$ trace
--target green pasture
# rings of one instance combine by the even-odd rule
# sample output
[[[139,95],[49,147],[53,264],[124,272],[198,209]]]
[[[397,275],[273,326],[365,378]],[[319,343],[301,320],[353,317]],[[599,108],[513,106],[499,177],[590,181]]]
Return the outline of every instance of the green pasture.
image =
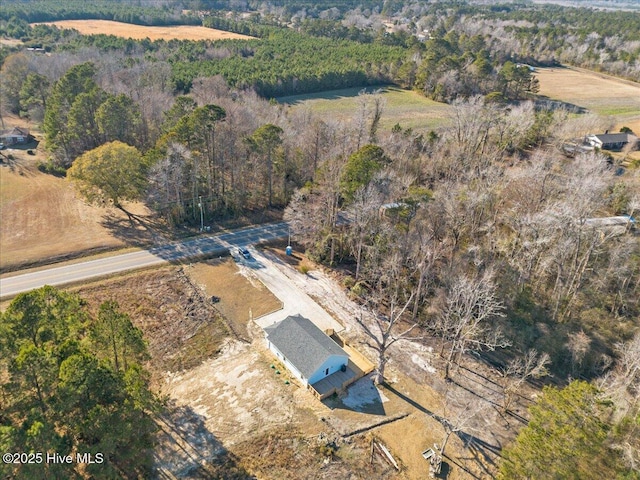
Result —
[[[398,122],[403,129],[411,128],[417,131],[426,131],[448,125],[450,121],[448,112],[450,107],[446,104],[433,101],[412,90],[405,90],[395,86],[381,86],[377,87],[366,87],[366,92],[369,93],[380,90],[385,100],[385,104],[380,124],[381,130],[389,130]],[[342,120],[351,120],[357,116],[359,109],[359,97],[364,87],[327,91],[310,94],[290,96],[277,98],[278,102],[287,106],[292,109],[309,109],[315,113],[331,118]]]

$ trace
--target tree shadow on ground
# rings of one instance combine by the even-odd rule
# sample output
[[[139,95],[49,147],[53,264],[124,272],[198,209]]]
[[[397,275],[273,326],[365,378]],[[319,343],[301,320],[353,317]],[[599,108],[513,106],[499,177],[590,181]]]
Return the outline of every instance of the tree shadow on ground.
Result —
[[[40,141],[33,139],[32,141],[24,143],[17,143],[10,145],[6,145],[5,147],[5,151],[16,150],[26,151],[29,150],[33,150],[37,149],[38,145],[39,145]]]
[[[551,110],[551,111],[560,110],[565,110],[569,113],[578,114],[584,114],[588,112],[588,109],[584,107],[567,102],[555,99],[552,99],[546,96],[542,95],[537,95],[535,101],[535,106],[540,109]]]
[[[450,380],[453,384],[475,396],[489,403],[503,416],[508,415],[522,424],[526,426],[527,420],[516,412],[511,409],[503,410],[502,405],[488,397],[487,392],[496,397],[500,397],[503,395],[502,388],[499,384],[486,376],[476,371],[461,365],[459,368],[457,377]],[[485,389],[484,393],[478,393],[472,387],[475,383],[475,386]],[[530,401],[530,400],[518,394],[520,401]],[[463,380],[468,380],[469,386],[463,385]],[[482,382],[478,378],[483,380]]]
[[[112,236],[123,241],[130,246],[149,246],[161,242],[166,242],[171,235],[171,229],[166,226],[163,222],[157,220],[152,217],[134,214],[125,211],[117,210],[105,214],[102,219],[101,225],[109,231]]]
[[[366,376],[351,384],[343,394],[331,396],[323,401],[326,406],[332,409],[340,409],[373,415],[384,416],[386,415],[383,402],[379,391],[372,381],[371,376]]]
[[[4,168],[8,168],[10,172],[25,177],[35,177],[36,173],[35,169],[27,164],[22,158],[14,156],[11,150],[5,149],[0,151],[0,167]]]
[[[154,454],[154,466],[157,479],[169,479],[176,478],[197,480],[211,480],[223,478],[230,480],[252,480],[256,478],[239,465],[237,457],[223,447],[221,442],[207,428],[204,422],[204,417],[194,412],[192,408],[185,406],[178,406],[173,401],[162,414],[156,417],[156,421],[159,428],[158,439]]]
[[[435,475],[435,478],[440,479],[447,479],[449,475],[451,470],[450,466],[447,462],[443,461],[441,465],[441,469],[439,474]]]
[[[445,419],[442,417],[436,414],[419,403],[410,398],[410,397],[394,388],[392,385],[385,383],[384,385],[385,389],[390,391],[398,397],[418,410],[428,415],[436,420],[441,423],[443,423]]]
[[[484,470],[488,471],[486,465],[487,463],[494,464],[492,457],[499,456],[502,448],[501,445],[494,445],[478,437],[463,431],[455,431],[454,434],[462,441],[466,448],[470,449],[473,453],[473,457],[467,458],[462,458],[462,460],[472,460]],[[391,385],[385,384],[385,388],[420,411],[428,415],[440,423],[445,426],[447,419],[433,412],[403,393],[397,390]],[[459,462],[450,457],[445,455],[446,459],[447,458],[474,478],[480,478]],[[447,477],[437,477],[441,479]]]
[[[370,85],[364,86],[363,86],[334,90],[330,90],[308,94],[294,95],[283,97],[277,99],[280,103],[291,106],[297,105],[303,103],[308,100],[338,100],[344,98],[354,98],[364,93],[370,94],[379,91],[384,94],[393,85]]]

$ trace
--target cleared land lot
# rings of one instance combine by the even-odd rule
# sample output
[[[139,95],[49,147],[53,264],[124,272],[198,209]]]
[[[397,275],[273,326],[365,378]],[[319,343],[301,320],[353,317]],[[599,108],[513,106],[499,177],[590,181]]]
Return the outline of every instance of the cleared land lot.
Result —
[[[156,451],[156,466],[166,478],[249,478],[282,479],[316,478],[423,479],[428,466],[419,453],[445,436],[437,416],[443,414],[442,394],[449,389],[433,367],[440,361],[433,348],[409,341],[395,344],[388,370],[390,386],[375,388],[369,378],[360,379],[347,393],[321,403],[297,383],[266,347],[261,329],[247,319],[246,308],[275,307],[272,296],[257,279],[257,270],[225,259],[188,265],[164,267],[72,288],[87,300],[92,312],[105,300],[116,300],[143,332],[149,346],[153,389],[166,400],[167,409],[158,422],[160,429]],[[313,267],[306,275],[296,270],[279,248],[269,248],[258,259],[280,270],[282,281],[291,284],[318,301],[348,327],[345,334],[356,347],[374,358],[356,321],[358,309],[335,280]],[[495,462],[495,456],[483,457],[483,447],[464,448],[465,439],[454,435],[448,445],[449,480],[483,478],[488,463]],[[370,465],[371,436],[383,441],[403,467],[397,474],[378,455]],[[469,400],[465,388],[478,388],[476,377],[472,386],[462,373],[456,378],[464,387],[455,391],[455,406],[463,405]],[[491,447],[505,443],[505,436],[491,437],[482,435],[482,441]],[[492,433],[496,428],[495,410],[490,410],[477,420],[483,424],[485,417],[492,422]],[[247,340],[232,334],[242,326]],[[214,305],[209,299],[213,293],[222,299]],[[491,391],[482,391],[482,398],[493,399]],[[298,253],[296,258],[309,262]]]
[[[599,73],[571,67],[561,68],[541,68],[536,70],[536,76],[540,83],[540,95],[556,100],[579,106],[599,115],[612,117],[618,127],[626,125],[636,132],[640,131],[640,84]]]
[[[126,246],[126,236],[134,233],[135,229],[120,237],[128,228],[126,217],[122,212],[90,206],[78,199],[71,184],[64,179],[42,173],[35,167],[35,161],[19,150],[9,150],[16,160],[0,165],[0,261],[0,272],[10,271],[19,267],[61,260],[80,254]],[[141,214],[146,210],[142,207],[132,209]]]
[[[398,122],[402,128],[412,128],[416,130],[428,130],[447,125],[449,108],[447,104],[436,102],[421,95],[414,91],[406,90],[393,86],[386,86],[382,87],[367,87],[366,92],[371,93],[379,88],[385,101],[385,105],[380,124],[381,130],[389,130]],[[322,92],[311,94],[282,97],[278,98],[279,102],[289,106],[292,111],[299,109],[309,109],[314,112],[335,119],[346,121],[353,119],[358,113],[359,107],[361,87]]]
[[[231,324],[234,331],[238,332],[244,338],[248,337],[247,326],[250,314],[255,318],[282,309],[282,303],[259,281],[242,264],[238,265],[233,259],[226,257],[222,259],[204,261],[186,266],[185,270],[192,280],[206,293],[207,297],[217,297],[215,308],[223,314]]]
[[[143,26],[105,20],[63,20],[65,21],[48,22],[44,24],[53,25],[63,29],[74,29],[84,35],[92,35],[101,34],[112,35],[124,38],[157,40],[161,39],[168,40],[211,40],[234,39],[250,39],[254,37],[198,26],[188,26],[184,25],[174,26]]]

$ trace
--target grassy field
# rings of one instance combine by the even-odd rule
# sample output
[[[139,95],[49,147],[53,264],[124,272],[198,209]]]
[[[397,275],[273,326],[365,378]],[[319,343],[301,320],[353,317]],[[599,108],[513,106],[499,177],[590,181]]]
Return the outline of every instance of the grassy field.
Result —
[[[604,117],[610,117],[612,125],[617,128],[627,126],[636,132],[640,132],[640,85],[635,83],[599,73],[577,68],[541,68],[536,70],[536,76],[540,83],[540,96],[577,106]],[[397,122],[404,128],[412,128],[419,131],[447,126],[449,109],[448,105],[431,100],[414,91],[401,89],[394,86],[381,87],[386,103],[381,121],[381,128],[389,131]],[[361,87],[301,95],[281,97],[277,100],[293,110],[307,108],[318,114],[345,121],[353,119],[357,114],[359,104],[358,99]],[[367,87],[367,93],[371,92],[377,87]]]
[[[571,67],[573,68],[541,68],[536,70],[536,76],[540,83],[540,95],[582,107],[593,113],[606,117],[611,117],[612,122],[616,127],[627,126],[636,132],[640,132],[640,84],[591,71]]]
[[[22,267],[53,262],[75,257],[81,254],[93,253],[123,247],[128,244],[140,243],[135,237],[146,234],[136,226],[132,226],[120,210],[107,209],[88,205],[78,198],[71,184],[65,179],[42,173],[36,167],[37,163],[46,159],[41,146],[33,144],[34,155],[30,155],[24,149],[7,149],[2,151],[3,157],[0,166],[0,272],[4,273]],[[131,205],[133,213],[146,214],[147,210],[141,205]]]
[[[196,285],[202,289],[208,297],[215,296],[220,300],[214,305],[233,326],[234,330],[247,338],[247,325],[250,314],[256,317],[267,314],[282,308],[281,302],[261,283],[248,275],[243,275],[237,264],[229,256],[222,259],[204,261],[185,267],[185,271]]]
[[[157,40],[161,39],[168,40],[210,40],[233,39],[249,39],[254,37],[198,26],[143,26],[105,20],[65,20],[45,23],[64,29],[74,29],[84,35],[104,34],[113,35],[124,38]]]
[[[381,130],[389,130],[398,122],[402,128],[412,128],[416,130],[428,130],[447,125],[449,109],[448,105],[431,100],[414,91],[406,90],[393,86],[386,86],[382,87],[367,87],[367,92],[371,93],[375,89],[379,88],[386,102],[380,124]],[[345,121],[353,119],[357,114],[359,106],[359,94],[362,90],[361,86],[354,88],[329,91],[311,94],[282,97],[276,99],[281,103],[289,106],[291,110],[308,108],[312,111],[321,115]]]

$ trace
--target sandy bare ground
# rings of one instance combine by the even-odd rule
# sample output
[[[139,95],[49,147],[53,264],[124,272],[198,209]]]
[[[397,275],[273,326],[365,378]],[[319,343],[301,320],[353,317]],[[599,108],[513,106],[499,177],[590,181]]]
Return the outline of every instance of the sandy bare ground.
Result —
[[[184,25],[174,26],[143,26],[105,20],[62,20],[64,21],[49,22],[44,24],[56,26],[63,29],[74,29],[84,35],[92,35],[101,34],[112,35],[124,38],[157,40],[161,39],[168,40],[211,40],[234,39],[250,39],[255,37],[198,26],[188,26]]]
[[[445,436],[441,418],[454,418],[470,405],[478,409],[478,413],[458,436],[454,435],[448,448],[450,469],[450,478],[483,478],[495,471],[500,448],[515,435],[516,429],[522,425],[521,417],[530,398],[536,393],[523,387],[523,405],[514,408],[515,415],[503,416],[498,407],[502,398],[501,390],[487,375],[487,370],[470,359],[465,363],[466,367],[458,370],[452,383],[444,382],[441,375],[442,364],[435,339],[424,339],[419,341],[401,341],[392,346],[386,374],[389,386],[382,389],[379,402],[361,411],[344,404],[344,399],[335,404],[325,402],[334,409],[329,420],[341,434],[350,429],[356,429],[373,422],[368,416],[372,410],[378,416],[382,410],[386,417],[408,413],[409,417],[376,429],[372,432],[384,439],[405,466],[406,478],[424,478],[426,464],[419,453],[437,443],[441,444]],[[376,360],[376,352],[368,345],[369,341],[358,322],[360,310],[357,304],[350,299],[337,281],[319,268],[303,274],[284,262],[275,250],[262,251],[263,263],[271,263],[289,282],[314,299],[346,327],[342,334],[372,361]]]
[[[283,389],[285,378],[290,378],[283,372],[278,376],[268,366],[266,352],[262,356],[259,342],[253,345],[231,340],[223,347],[219,356],[189,371],[165,375],[165,382],[161,387],[163,393],[169,394],[179,404],[184,402],[198,414],[206,418],[206,426],[216,437],[224,439],[224,443],[228,447],[247,438],[248,431],[258,435],[274,426],[295,422],[295,392],[300,390],[290,384]]]
[[[294,282],[290,281],[282,271],[276,267],[273,261],[275,257],[269,257],[257,250],[251,248],[254,257],[252,261],[244,262],[244,266],[264,284],[283,304],[283,309],[256,319],[256,323],[263,328],[274,324],[291,315],[300,314],[310,320],[323,331],[332,330],[339,332],[344,331],[344,326],[333,317],[302,289]]]

